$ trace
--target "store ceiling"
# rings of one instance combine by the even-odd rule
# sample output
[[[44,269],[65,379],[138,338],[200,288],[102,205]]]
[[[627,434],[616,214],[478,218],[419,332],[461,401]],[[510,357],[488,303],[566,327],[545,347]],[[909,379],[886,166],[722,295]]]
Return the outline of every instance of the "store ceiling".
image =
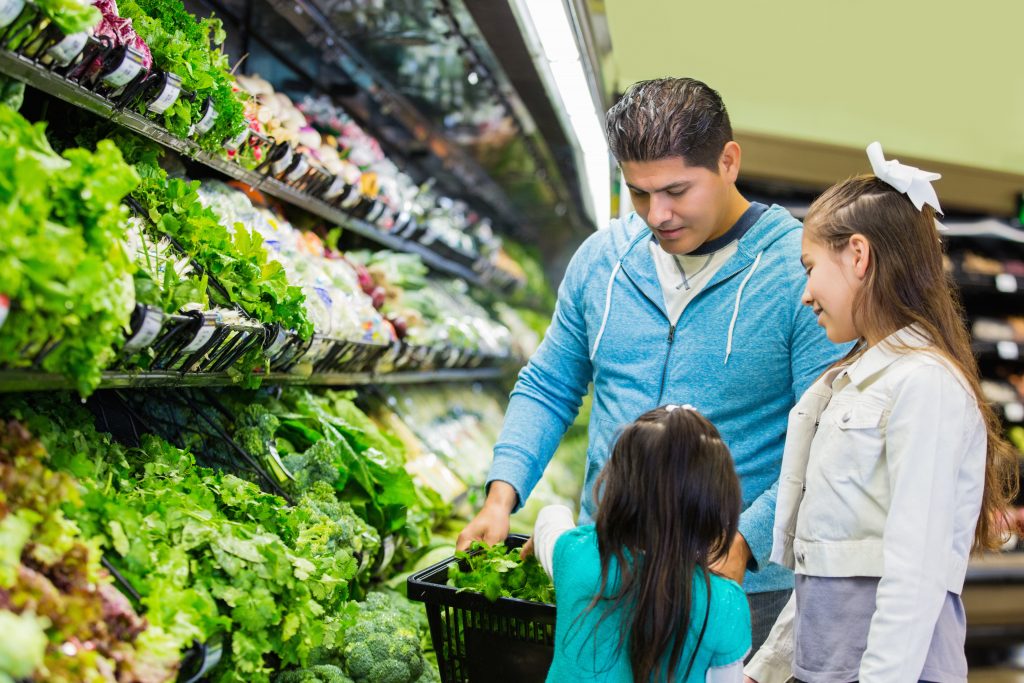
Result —
[[[1015,214],[1018,195],[1024,187],[1024,1],[994,0],[972,4],[949,0],[808,0],[715,2],[675,0],[608,0],[590,4],[591,11],[604,9],[611,36],[612,58],[605,62],[606,78],[620,91],[636,80],[671,75],[688,75],[704,80],[722,93],[744,152],[744,170],[749,177],[781,179],[817,188],[868,168],[864,146],[879,139],[888,155],[945,173],[937,188],[951,208]]]

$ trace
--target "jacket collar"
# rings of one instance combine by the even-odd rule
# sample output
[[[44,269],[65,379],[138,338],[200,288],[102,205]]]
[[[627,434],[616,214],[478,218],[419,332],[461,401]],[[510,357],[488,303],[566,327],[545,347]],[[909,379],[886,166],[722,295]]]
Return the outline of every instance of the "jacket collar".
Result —
[[[637,235],[632,241],[621,259],[622,269],[637,288],[667,316],[663,292],[648,244],[654,237],[646,227],[643,232]],[[724,263],[705,286],[703,291],[708,290],[749,267],[758,253],[751,253],[749,244],[745,244],[747,235],[739,240],[737,252]]]
[[[913,326],[907,326],[891,334],[880,342],[868,349],[858,358],[847,367],[840,377],[844,375],[861,390],[879,374],[900,358],[904,356],[907,350],[929,349],[932,345],[923,332]]]

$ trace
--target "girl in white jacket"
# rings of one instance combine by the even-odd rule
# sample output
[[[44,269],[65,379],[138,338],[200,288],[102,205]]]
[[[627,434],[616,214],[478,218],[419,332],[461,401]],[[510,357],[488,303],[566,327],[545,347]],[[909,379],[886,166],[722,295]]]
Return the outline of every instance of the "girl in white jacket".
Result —
[[[777,501],[772,560],[795,570],[796,588],[767,642],[745,669],[748,680],[767,683],[792,679],[812,683],[906,683],[920,680],[941,683],[966,681],[965,618],[960,594],[970,553],[999,546],[1001,516],[1017,485],[1016,455],[1001,434],[1001,424],[981,395],[976,364],[951,281],[944,272],[934,212],[940,208],[930,182],[939,176],[884,159],[878,142],[867,148],[875,174],[851,179],[832,187],[813,203],[805,220],[802,260],[808,277],[804,298],[833,342],[857,341],[851,353],[813,385],[791,412]]]

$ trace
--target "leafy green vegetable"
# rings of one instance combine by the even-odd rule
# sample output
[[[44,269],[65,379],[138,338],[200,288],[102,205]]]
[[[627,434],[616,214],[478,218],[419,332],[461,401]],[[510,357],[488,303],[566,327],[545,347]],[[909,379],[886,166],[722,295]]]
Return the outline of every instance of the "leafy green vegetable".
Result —
[[[33,3],[47,19],[55,25],[65,36],[82,32],[97,26],[101,19],[100,11],[90,3],[77,0],[39,0]],[[4,29],[5,48],[15,52],[23,50],[30,52],[43,46],[43,37],[36,29],[38,16],[32,12],[23,12],[14,23]]]
[[[502,543],[491,546],[476,540],[472,545],[469,552],[457,552],[456,557],[461,561],[449,567],[449,581],[459,589],[483,593],[489,600],[494,601],[501,597],[508,597],[538,602],[554,603],[554,585],[534,555],[522,560],[520,548],[509,549]],[[461,566],[462,562],[469,568],[464,571]]]
[[[257,320],[267,324],[280,324],[286,328],[295,330],[305,339],[313,332],[303,304],[304,298],[301,288],[289,285],[283,268],[277,260],[269,260],[260,235],[246,226],[235,224],[231,230],[223,226],[214,211],[203,206],[197,193],[198,181],[189,182],[171,177],[158,165],[156,154],[144,144],[131,147],[130,157],[142,181],[133,195],[147,211],[148,217],[162,233],[175,239],[187,255],[198,263],[210,277],[215,278],[228,294],[226,299],[216,290],[211,292],[213,303],[229,307],[236,303]]]
[[[101,21],[101,12],[90,3],[79,0],[33,0],[38,7],[44,12],[61,31],[65,36],[81,32],[95,27]]]
[[[124,337],[134,305],[131,262],[124,247],[123,236],[128,216],[120,201],[138,185],[139,178],[111,141],[99,141],[95,152],[70,148],[60,157],[49,147],[42,124],[32,125],[10,107],[0,106],[0,213],[3,217],[4,237],[0,242],[0,292],[12,300],[12,311],[0,335],[0,366],[27,367],[42,355],[41,368],[46,371],[60,373],[74,379],[80,394],[88,394],[96,387]]]
[[[68,474],[52,471],[44,465],[45,450],[18,422],[0,421],[0,546],[0,627],[4,636],[0,649],[0,678],[26,677],[38,669],[37,677],[56,683],[108,680],[135,680],[133,672],[148,671],[148,681],[165,681],[172,678],[177,664],[177,654],[152,647],[160,638],[159,627],[148,628],[121,594],[111,586],[109,577],[100,566],[98,549],[62,510],[81,506],[75,480]]]
[[[46,631],[48,621],[29,612],[25,612],[19,615],[5,610],[0,610],[0,631],[6,635],[0,642],[0,683],[13,683],[18,679],[27,678],[44,663],[44,656],[47,643]]]
[[[65,512],[107,552],[112,561],[140,592],[149,623],[164,632],[163,650],[171,652],[225,630],[231,631],[231,649],[215,672],[214,680],[268,682],[273,671],[272,659],[284,667],[306,664],[312,651],[333,639],[342,622],[325,618],[346,610],[349,583],[358,570],[349,543],[354,528],[338,523],[322,510],[315,494],[292,507],[236,477],[195,466],[192,456],[153,436],[143,435],[139,448],[123,448],[95,430],[89,415],[69,403],[41,401],[42,411],[23,404],[8,409],[24,418],[44,441],[54,466],[75,474],[81,486],[82,508],[66,507]]]
[[[204,101],[209,97],[218,115],[213,128],[199,139],[199,145],[210,152],[221,151],[223,140],[236,136],[247,126],[241,101],[233,89],[227,57],[220,48],[226,36],[221,21],[212,17],[199,20],[187,11],[180,0],[118,0],[119,15],[132,19],[134,28],[150,49],[156,65],[181,77],[184,88],[197,94],[193,101],[182,98],[165,113],[165,125],[170,132],[181,137],[187,137],[193,124],[200,120]]]

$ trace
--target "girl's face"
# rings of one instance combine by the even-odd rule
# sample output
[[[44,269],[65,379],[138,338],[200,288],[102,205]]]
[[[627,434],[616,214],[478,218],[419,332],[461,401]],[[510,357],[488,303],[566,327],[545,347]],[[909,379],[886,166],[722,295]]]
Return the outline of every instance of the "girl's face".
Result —
[[[854,323],[853,314],[854,301],[866,275],[870,248],[863,235],[854,235],[846,246],[840,251],[835,251],[814,239],[805,228],[802,241],[802,261],[807,275],[807,283],[801,299],[802,303],[811,307],[817,316],[818,324],[825,328],[828,338],[836,344],[857,340],[863,336]]]

